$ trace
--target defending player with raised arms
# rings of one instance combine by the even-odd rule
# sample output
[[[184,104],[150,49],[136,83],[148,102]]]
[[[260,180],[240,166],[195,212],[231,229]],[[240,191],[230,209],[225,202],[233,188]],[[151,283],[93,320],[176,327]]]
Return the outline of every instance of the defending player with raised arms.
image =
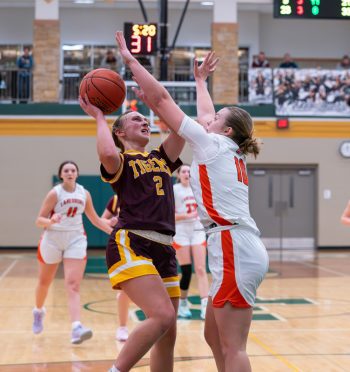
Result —
[[[209,265],[213,280],[209,293],[205,324],[205,338],[213,352],[218,370],[229,372],[247,372],[252,370],[246,351],[247,341],[257,289],[268,270],[268,256],[265,248],[259,237],[259,231],[249,212],[248,185],[245,156],[249,154],[256,156],[259,152],[259,145],[253,134],[253,123],[249,113],[237,107],[225,107],[216,113],[205,83],[209,74],[215,70],[217,61],[213,52],[209,53],[200,67],[195,63],[195,75],[197,91],[197,110],[198,122],[191,119],[179,108],[165,88],[137,62],[128,50],[122,32],[116,32],[116,38],[120,52],[125,62],[131,70],[141,89],[133,88],[139,98],[152,103],[161,117],[167,116],[167,126],[186,140],[193,150],[193,162],[191,168],[191,184],[198,207],[198,215],[208,234],[208,245]]]

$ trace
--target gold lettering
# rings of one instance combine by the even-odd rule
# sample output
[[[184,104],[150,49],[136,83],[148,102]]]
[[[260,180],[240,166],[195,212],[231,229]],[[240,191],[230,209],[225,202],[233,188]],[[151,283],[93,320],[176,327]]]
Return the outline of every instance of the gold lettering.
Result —
[[[147,161],[143,160],[141,160],[142,163],[144,167],[147,172],[151,172],[152,171],[152,167],[151,166]]]
[[[166,162],[162,159],[153,158],[154,161],[159,165],[160,169],[161,172],[165,172],[169,174],[171,177],[171,173],[169,168],[166,164]]]
[[[127,163],[132,167],[134,175],[134,179],[138,178],[140,175],[138,171],[136,166],[135,161],[132,160]]]
[[[148,159],[148,161],[151,165],[152,169],[152,171],[157,172],[161,171],[160,170],[160,168],[156,166],[154,160],[152,159]]]
[[[136,162],[139,166],[141,173],[142,174],[146,173],[146,170],[141,160],[139,159],[137,159]]]

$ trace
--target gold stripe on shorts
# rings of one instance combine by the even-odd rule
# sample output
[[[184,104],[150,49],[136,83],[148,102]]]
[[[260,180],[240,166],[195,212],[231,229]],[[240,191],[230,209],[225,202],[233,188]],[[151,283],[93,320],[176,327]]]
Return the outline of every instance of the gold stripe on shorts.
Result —
[[[151,259],[136,255],[130,245],[130,239],[128,235],[128,230],[119,229],[115,236],[115,241],[117,245],[120,256],[120,261],[110,267],[108,271],[108,274],[113,287],[117,286],[120,282],[136,277],[150,274],[159,275],[158,271],[155,268]]]
[[[162,280],[170,297],[172,298],[176,297],[180,297],[179,276],[176,276],[172,277],[162,278]]]

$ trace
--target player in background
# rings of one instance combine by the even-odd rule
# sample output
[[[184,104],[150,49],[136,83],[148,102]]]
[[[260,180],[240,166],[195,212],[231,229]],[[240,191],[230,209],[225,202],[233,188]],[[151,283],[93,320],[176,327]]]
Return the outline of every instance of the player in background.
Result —
[[[201,300],[201,310],[200,317],[205,320],[206,309],[208,298],[209,285],[206,270],[206,238],[203,226],[199,220],[197,212],[197,206],[190,184],[190,169],[189,165],[183,164],[177,171],[178,183],[174,185],[175,208],[176,234],[173,245],[176,250],[176,256],[180,266],[182,275],[180,282],[181,293],[178,316],[182,318],[191,318],[192,314],[189,308],[188,299],[188,290],[190,285],[192,273],[192,262],[191,255],[193,258],[194,266],[198,284],[198,288]]]
[[[345,225],[350,226],[350,200],[347,205],[342,214],[341,219],[341,223],[343,223]]]
[[[128,296],[146,315],[146,319],[133,329],[110,371],[129,371],[151,348],[150,359],[151,371],[173,372],[175,342],[176,338],[176,317],[180,294],[175,251],[172,245],[172,238],[175,233],[175,206],[171,174],[182,164],[179,157],[185,143],[183,139],[172,131],[159,147],[147,153],[146,148],[150,140],[151,131],[148,119],[138,112],[125,112],[114,123],[111,131],[101,110],[91,104],[86,96],[80,98],[80,105],[85,112],[96,120],[97,134],[97,150],[101,165],[102,179],[110,184],[120,199],[120,210],[117,223],[109,239],[106,255],[109,276],[113,289],[122,289]],[[156,114],[157,108],[146,102]],[[161,119],[166,122],[166,115]]]
[[[74,161],[65,161],[59,166],[58,177],[62,182],[51,189],[44,200],[36,220],[37,227],[44,228],[38,247],[39,275],[35,298],[36,306],[33,310],[33,333],[38,334],[43,331],[43,320],[46,312],[44,305],[50,286],[54,278],[60,262],[63,260],[65,284],[68,296],[68,305],[72,326],[71,343],[78,344],[92,337],[92,330],[83,326],[80,321],[81,317],[80,310],[80,284],[83,278],[86,262],[87,240],[82,221],[82,216],[84,212],[93,225],[109,234],[112,230],[107,220],[100,218],[95,211],[90,193],[76,182],[79,172],[78,167]]]
[[[127,340],[129,334],[127,326],[130,299],[124,291],[120,290],[117,294],[117,302],[118,312],[119,326],[116,331],[116,339],[123,342]],[[109,200],[103,213],[101,217],[111,221],[110,223],[113,227],[117,224],[118,220],[119,209],[118,196],[114,194]]]
[[[137,96],[157,108],[158,115],[166,118],[168,127],[186,140],[193,150],[193,162],[191,166],[191,186],[198,206],[197,210],[201,221],[208,234],[208,245],[209,265],[213,280],[209,293],[205,324],[205,338],[212,350],[219,371],[232,372],[232,371],[247,372],[251,369],[246,347],[257,289],[268,271],[268,256],[264,245],[259,237],[260,233],[249,211],[248,182],[246,167],[246,155],[251,154],[255,156],[259,153],[259,145],[253,133],[253,121],[246,111],[236,107],[226,107],[215,113],[215,109],[205,83],[209,74],[215,70],[218,61],[213,52],[208,54],[200,67],[196,61],[194,70],[197,92],[197,115],[199,124],[187,116],[177,105],[165,88],[137,62],[128,49],[122,32],[116,32],[116,39],[121,55],[133,74],[140,88],[133,89]]]

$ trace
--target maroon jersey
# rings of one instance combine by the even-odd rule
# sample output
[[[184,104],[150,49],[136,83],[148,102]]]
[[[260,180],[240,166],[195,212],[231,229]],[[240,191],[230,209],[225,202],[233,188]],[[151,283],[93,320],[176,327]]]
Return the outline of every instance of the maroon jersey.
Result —
[[[118,216],[119,212],[119,199],[117,195],[113,195],[109,200],[106,206],[106,209],[114,216]]]
[[[127,151],[121,154],[121,166],[117,173],[113,175],[108,174],[101,164],[101,170],[102,180],[110,183],[120,200],[120,210],[116,229],[128,229],[153,230],[164,234],[171,235],[175,235],[175,207],[171,174],[183,163],[178,158],[174,163],[169,160],[162,146],[160,148],[153,150],[149,153],[143,153],[132,150]]]

